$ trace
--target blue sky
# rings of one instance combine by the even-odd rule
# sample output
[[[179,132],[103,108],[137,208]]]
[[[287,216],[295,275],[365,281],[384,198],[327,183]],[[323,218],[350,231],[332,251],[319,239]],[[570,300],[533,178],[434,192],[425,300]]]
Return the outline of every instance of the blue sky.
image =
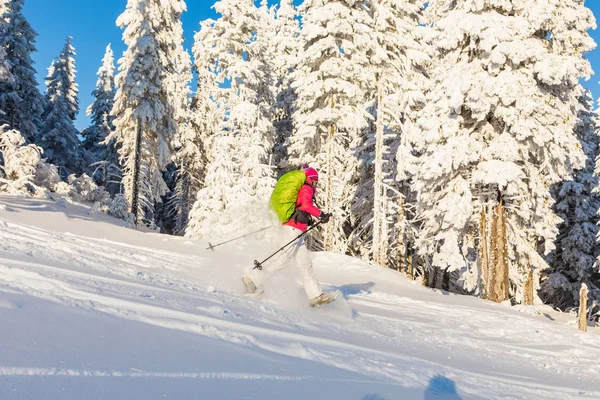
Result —
[[[93,100],[91,95],[96,81],[96,72],[99,67],[107,44],[112,43],[117,60],[125,49],[121,39],[121,30],[116,26],[115,21],[125,8],[127,0],[25,0],[24,13],[33,27],[38,32],[37,45],[38,51],[33,55],[38,73],[38,80],[42,85],[50,62],[59,54],[67,36],[72,35],[78,55],[76,59],[78,72],[77,80],[79,84],[81,110],[76,125],[79,130],[85,128],[90,120],[85,115],[85,109]],[[194,34],[198,31],[200,21],[215,15],[211,7],[215,0],[187,0],[188,10],[183,17],[187,49],[191,48]],[[583,84],[592,90],[597,100],[600,96],[600,48],[587,55],[598,74]],[[600,0],[587,0],[586,4],[600,22]],[[600,30],[590,32],[598,44],[600,42]]]
[[[90,121],[84,111],[93,100],[91,93],[94,89],[97,77],[96,73],[99,67],[107,44],[112,44],[116,59],[120,58],[125,49],[121,39],[122,31],[116,25],[116,19],[125,9],[128,0],[25,0],[24,14],[38,34],[36,47],[38,51],[33,55],[38,76],[38,80],[42,85],[47,74],[47,68],[62,49],[67,36],[72,35],[76,51],[77,81],[79,85],[81,110],[76,123],[77,129],[84,129]],[[186,48],[191,49],[194,34],[199,30],[200,21],[216,15],[211,8],[215,1],[211,0],[187,0],[188,10],[182,17],[186,39]]]

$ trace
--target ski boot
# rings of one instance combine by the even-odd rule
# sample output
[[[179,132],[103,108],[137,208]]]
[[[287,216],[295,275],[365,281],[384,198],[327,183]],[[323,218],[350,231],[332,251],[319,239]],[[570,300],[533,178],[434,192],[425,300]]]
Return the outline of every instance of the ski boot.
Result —
[[[336,298],[334,295],[321,293],[322,294],[310,300],[310,305],[311,307],[315,307],[326,304],[332,303]]]
[[[242,279],[242,281],[245,287],[246,293],[247,294],[252,294],[256,293],[257,289],[257,287],[250,277],[244,276]]]

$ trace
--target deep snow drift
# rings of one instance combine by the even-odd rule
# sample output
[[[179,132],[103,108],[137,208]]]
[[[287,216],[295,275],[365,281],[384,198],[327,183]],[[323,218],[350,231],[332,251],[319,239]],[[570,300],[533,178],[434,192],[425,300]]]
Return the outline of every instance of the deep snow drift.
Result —
[[[574,317],[543,308],[511,308],[470,297],[451,295],[424,288],[391,271],[340,255],[313,253],[315,271],[327,290],[339,290],[342,294],[334,304],[311,310],[293,268],[288,268],[272,277],[262,298],[244,296],[240,279],[245,269],[277,247],[271,239],[277,235],[277,227],[262,237],[208,251],[204,242],[132,230],[110,217],[93,213],[85,206],[5,196],[0,200],[0,279],[0,399],[346,399],[367,400],[413,399],[531,399],[600,398],[600,336],[596,327],[584,334],[575,329]]]

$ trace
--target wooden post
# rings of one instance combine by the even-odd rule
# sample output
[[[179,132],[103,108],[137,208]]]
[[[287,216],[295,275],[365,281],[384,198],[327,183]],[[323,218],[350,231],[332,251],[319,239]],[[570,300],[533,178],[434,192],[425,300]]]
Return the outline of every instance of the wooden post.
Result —
[[[141,153],[142,131],[142,125],[139,119],[137,120],[136,139],[135,145],[134,164],[134,169],[133,174],[131,191],[132,195],[131,206],[131,211],[133,215],[134,223],[137,227],[140,217],[139,212],[139,193],[140,177],[141,165],[140,167],[141,159]]]
[[[580,290],[579,298],[580,302],[578,315],[579,319],[579,330],[587,333],[587,297],[588,291],[587,286],[584,282]]]

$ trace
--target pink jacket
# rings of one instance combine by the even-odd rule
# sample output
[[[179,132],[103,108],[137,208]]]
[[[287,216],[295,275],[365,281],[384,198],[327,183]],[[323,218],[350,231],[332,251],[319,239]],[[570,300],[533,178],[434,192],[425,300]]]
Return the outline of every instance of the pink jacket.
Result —
[[[318,209],[313,203],[313,198],[315,193],[315,189],[308,183],[303,185],[298,195],[298,198],[296,204],[297,209],[304,211],[308,213],[315,218],[319,218],[321,214],[321,210]],[[306,232],[308,225],[304,223],[295,221],[293,217],[289,221],[283,224],[284,225],[290,226],[300,230],[303,232]]]

